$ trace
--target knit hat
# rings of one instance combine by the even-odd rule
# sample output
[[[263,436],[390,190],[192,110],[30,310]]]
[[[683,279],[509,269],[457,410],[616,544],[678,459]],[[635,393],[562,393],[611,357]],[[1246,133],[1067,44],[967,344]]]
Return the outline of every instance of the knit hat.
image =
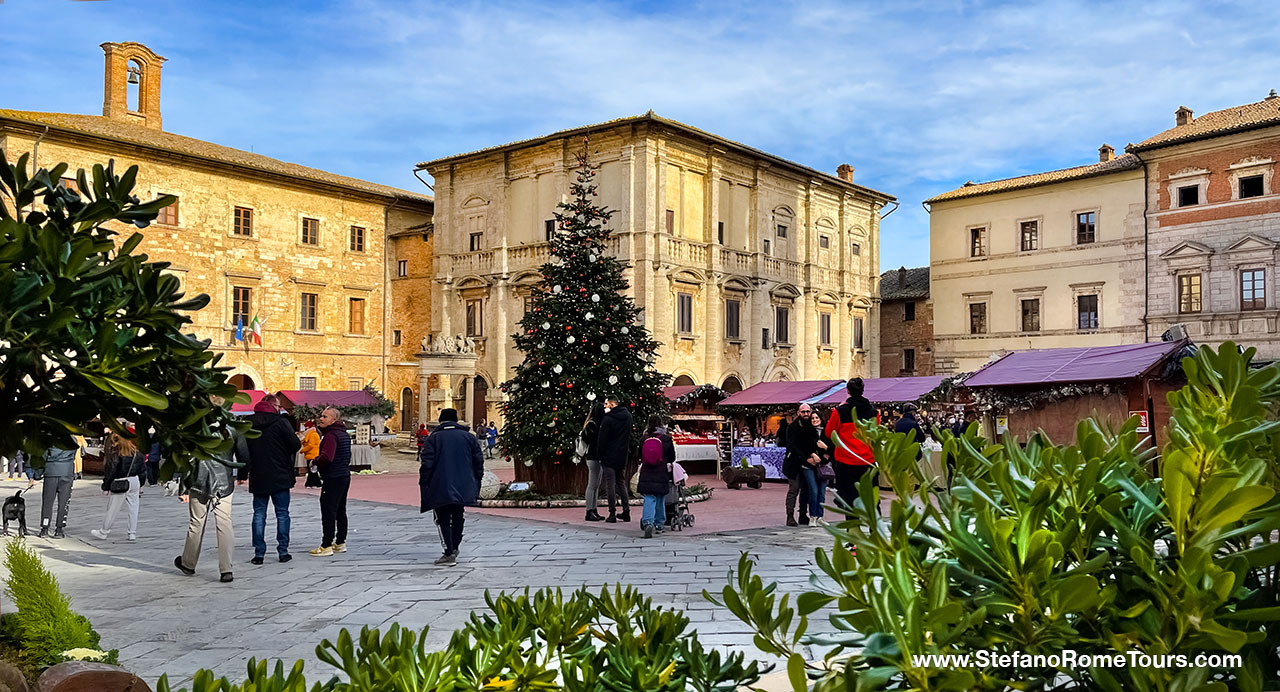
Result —
[[[458,422],[458,411],[453,408],[446,408],[441,410],[439,417],[439,422]]]

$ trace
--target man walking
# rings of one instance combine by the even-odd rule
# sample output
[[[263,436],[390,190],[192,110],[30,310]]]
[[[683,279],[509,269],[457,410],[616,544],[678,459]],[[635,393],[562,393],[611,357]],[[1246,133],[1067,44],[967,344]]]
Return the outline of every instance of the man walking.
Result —
[[[350,461],[351,455],[350,438],[338,408],[330,407],[324,410],[319,419],[318,425],[321,435],[320,451],[315,460],[322,482],[320,501],[322,525],[322,545],[310,551],[311,556],[329,556],[347,551],[345,545],[348,528],[346,505],[350,482]]]
[[[496,455],[497,451],[496,449],[498,437],[498,430],[494,421],[490,420],[486,429],[487,441],[487,448],[489,457],[492,458]]]
[[[785,454],[782,469],[783,475],[788,481],[788,490],[785,497],[786,526],[793,527],[801,525],[808,526],[810,501],[808,487],[805,482],[803,470],[809,463],[810,456],[818,452],[818,434],[812,423],[812,407],[808,404],[800,404],[795,421],[782,424],[779,429],[779,438],[785,436]],[[798,499],[799,503],[799,523],[796,519],[795,510]]]
[[[43,538],[49,537],[52,530],[52,538],[60,539],[66,537],[64,532],[69,506],[69,501],[75,477],[75,459],[80,447],[74,450],[50,449],[47,453],[43,476],[41,526],[38,537]],[[83,438],[76,435],[77,445],[83,444]]]
[[[201,549],[203,537],[209,513],[214,514],[221,583],[233,582],[232,572],[234,537],[232,515],[232,496],[234,489],[234,470],[231,464],[248,465],[249,452],[244,436],[233,429],[229,434],[233,445],[213,459],[198,460],[192,478],[184,479],[185,493],[189,509],[189,526],[182,554],[175,558],[173,565],[186,576],[194,576]],[[218,397],[212,397],[214,404],[221,406],[225,403]]]
[[[249,458],[247,465],[238,470],[238,478],[242,483],[247,477],[249,490],[253,497],[252,540],[255,552],[251,564],[262,566],[266,552],[265,531],[267,506],[269,502],[275,507],[277,550],[280,563],[292,560],[289,550],[290,524],[290,492],[295,483],[294,458],[301,445],[286,417],[279,411],[276,397],[268,395],[255,405],[254,412],[250,417],[253,429],[259,433],[258,437],[246,440]]]
[[[602,472],[601,481],[607,492],[609,511],[609,516],[604,520],[608,523],[615,523],[620,519],[624,522],[630,522],[630,506],[625,470],[631,448],[632,416],[628,408],[619,405],[619,399],[615,394],[605,398],[605,416],[601,422],[597,447],[600,458]],[[615,503],[620,499],[621,511],[615,510]]]
[[[427,438],[420,457],[421,512],[433,511],[439,530],[444,553],[433,562],[437,565],[455,565],[463,534],[464,506],[477,504],[479,490],[484,471],[483,458],[479,440],[458,424],[458,415],[456,409],[448,408],[440,412],[440,427]]]

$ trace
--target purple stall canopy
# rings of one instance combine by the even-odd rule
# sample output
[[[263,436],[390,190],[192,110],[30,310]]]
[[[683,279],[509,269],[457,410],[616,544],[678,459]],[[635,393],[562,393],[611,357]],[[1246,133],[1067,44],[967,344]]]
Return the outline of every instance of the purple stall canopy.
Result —
[[[796,405],[828,390],[843,381],[837,380],[762,382],[747,388],[726,398],[719,403],[720,406],[743,406]]]
[[[1118,346],[1050,349],[1013,352],[988,365],[965,381],[964,387],[988,387],[1030,385],[1052,383],[1105,381],[1137,378],[1146,373],[1186,345],[1186,340],[1180,341]]]
[[[896,403],[913,402],[938,387],[944,378],[940,376],[919,376],[915,377],[879,378],[864,380],[864,396],[872,403]],[[843,403],[847,398],[847,392],[842,382],[840,387],[827,393],[821,400],[813,403],[832,405]]]
[[[250,395],[250,402],[247,404],[233,403],[231,411],[238,414],[243,413],[253,413],[253,408],[268,392],[261,390],[241,390],[241,392]]]
[[[698,389],[699,385],[677,385],[673,386],[664,387],[663,391],[664,397],[673,402],[680,397],[693,391]]]
[[[281,403],[284,408],[291,410],[294,406],[307,405],[314,407],[341,407],[357,405],[372,405],[377,402],[370,394],[363,390],[344,391],[283,390],[277,393],[282,399]]]

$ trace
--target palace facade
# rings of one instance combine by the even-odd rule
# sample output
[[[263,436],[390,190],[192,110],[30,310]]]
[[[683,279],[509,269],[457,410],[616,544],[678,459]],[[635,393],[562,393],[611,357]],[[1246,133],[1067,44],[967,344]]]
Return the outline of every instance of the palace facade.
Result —
[[[877,291],[880,215],[894,197],[854,183],[852,166],[841,166],[838,175],[829,175],[650,113],[419,164],[435,181],[431,332],[467,337],[474,346],[474,375],[451,378],[430,395],[437,401],[465,399],[478,418],[492,416],[501,397],[495,385],[508,378],[523,356],[509,339],[524,311],[526,297],[540,278],[539,268],[548,258],[556,205],[567,198],[577,153],[588,138],[591,161],[599,166],[599,203],[617,211],[611,220],[611,252],[624,262],[632,296],[644,311],[644,322],[662,345],[656,367],[672,374],[676,384],[712,383],[732,392],[760,381],[872,376],[879,371]]]
[[[169,193],[179,198],[144,233],[140,249],[153,259],[170,262],[188,294],[208,293],[211,303],[193,315],[195,335],[209,339],[241,389],[359,389],[371,383],[394,398],[397,384],[391,361],[398,357],[391,343],[387,281],[394,267],[387,264],[386,239],[417,233],[419,243],[432,214],[432,198],[174,134],[162,129],[160,87],[163,58],[138,43],[106,43],[105,91],[102,116],[0,109],[0,147],[11,161],[31,153],[33,168],[68,163],[71,172],[113,160],[118,173],[135,164],[139,169],[135,194],[145,200]],[[255,317],[261,322],[261,346],[247,338]],[[63,184],[76,185],[70,172]],[[235,339],[238,324],[245,339]]]

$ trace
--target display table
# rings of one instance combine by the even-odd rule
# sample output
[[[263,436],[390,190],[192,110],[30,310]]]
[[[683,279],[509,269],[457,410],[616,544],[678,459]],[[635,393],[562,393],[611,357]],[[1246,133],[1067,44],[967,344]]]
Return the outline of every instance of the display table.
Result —
[[[376,470],[375,465],[380,459],[380,448],[367,445],[351,444],[351,457],[349,463],[354,470],[372,469]],[[295,466],[298,470],[298,475],[305,475],[307,470],[307,463],[300,451],[295,458]]]
[[[765,467],[766,479],[783,479],[782,467],[786,451],[784,447],[736,447],[732,449],[731,464],[736,466],[741,464],[743,459],[747,459],[748,465],[761,465]]]

